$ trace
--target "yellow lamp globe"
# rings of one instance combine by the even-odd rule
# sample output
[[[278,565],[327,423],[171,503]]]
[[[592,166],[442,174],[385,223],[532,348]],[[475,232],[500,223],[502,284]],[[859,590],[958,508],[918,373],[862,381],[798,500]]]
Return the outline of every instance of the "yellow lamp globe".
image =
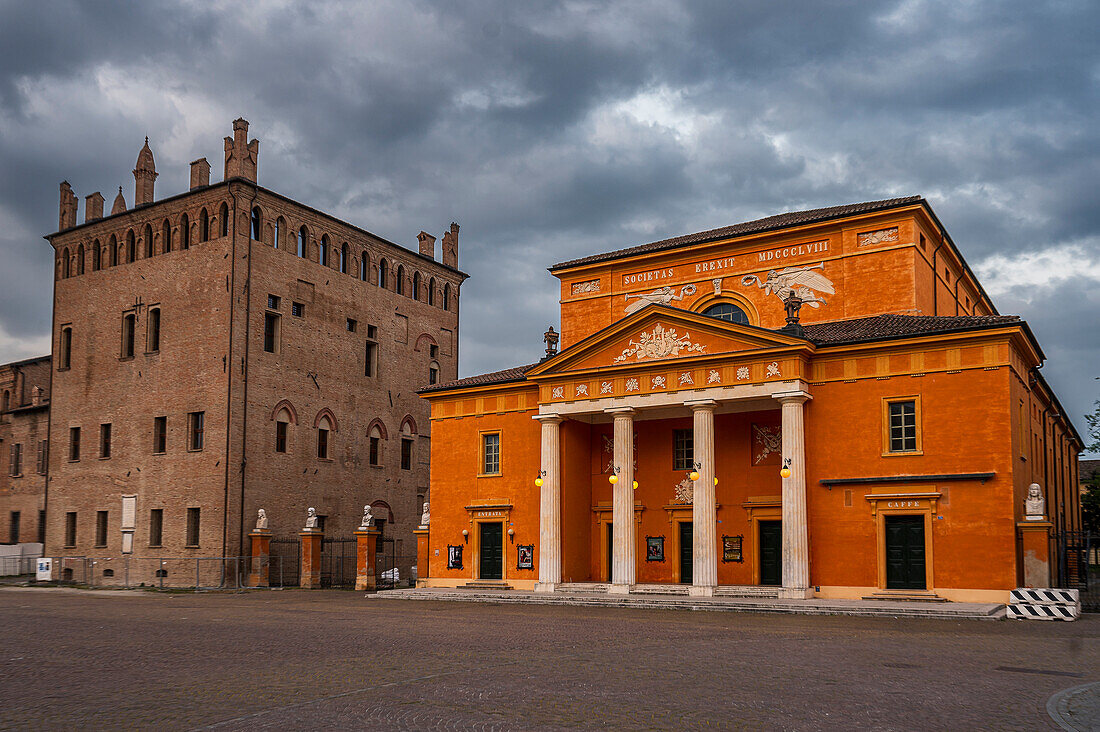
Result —
[[[610,484],[615,485],[618,481],[619,480],[617,475],[613,474],[609,476],[608,480]]]
[[[635,491],[638,487],[638,483],[635,479],[632,483],[632,487]]]
[[[718,479],[716,476],[714,479],[714,485],[717,486],[718,484]]]
[[[780,472],[781,478],[789,478],[791,475],[791,470],[787,467],[783,467]]]
[[[694,481],[699,479],[699,472],[697,471],[693,471],[689,474],[690,480]]]
[[[541,477],[537,477],[534,482],[537,488],[538,487],[542,487],[543,483],[543,479]]]

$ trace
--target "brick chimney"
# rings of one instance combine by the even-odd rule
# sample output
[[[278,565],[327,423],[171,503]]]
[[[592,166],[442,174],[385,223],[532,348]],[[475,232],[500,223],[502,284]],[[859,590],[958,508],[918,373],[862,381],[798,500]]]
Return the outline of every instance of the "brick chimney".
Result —
[[[203,187],[208,186],[210,181],[210,166],[206,158],[204,157],[190,163],[190,190]]]
[[[436,238],[424,231],[421,231],[417,236],[419,243],[419,251],[421,255],[434,259],[435,255],[435,248]]]
[[[72,190],[70,185],[67,181],[63,181],[60,185],[59,220],[58,231],[70,228],[76,225],[77,211],[77,197]]]
[[[234,136],[224,138],[225,150],[225,159],[224,180],[240,176],[256,183],[257,179],[258,150],[259,142],[255,139],[246,143],[249,123],[242,118],[238,118],[233,124]]]
[[[98,191],[86,196],[85,213],[85,223],[97,220],[103,218],[104,202],[104,197]]]
[[[442,242],[442,263],[446,266],[458,269],[458,244],[459,224],[452,222],[449,231],[443,235]]]

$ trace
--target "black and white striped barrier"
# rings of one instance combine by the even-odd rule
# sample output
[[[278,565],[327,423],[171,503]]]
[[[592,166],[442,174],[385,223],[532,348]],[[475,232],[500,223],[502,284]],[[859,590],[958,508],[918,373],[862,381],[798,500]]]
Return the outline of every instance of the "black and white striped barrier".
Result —
[[[1011,619],[1034,620],[1055,620],[1074,621],[1080,616],[1079,590],[1018,588],[1010,592],[1010,603],[1006,609],[1006,618]]]

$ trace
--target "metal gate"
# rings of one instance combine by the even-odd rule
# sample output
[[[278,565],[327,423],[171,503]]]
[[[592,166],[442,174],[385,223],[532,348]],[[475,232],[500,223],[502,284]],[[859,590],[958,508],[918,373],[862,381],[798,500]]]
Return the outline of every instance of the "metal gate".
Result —
[[[396,552],[397,544],[395,538],[379,537],[377,546],[376,561],[376,585],[378,589],[391,589],[395,587],[400,579]]]
[[[321,568],[321,587],[354,587],[356,578],[357,546],[357,540],[353,537],[325,537],[322,541]]]
[[[272,586],[298,586],[300,582],[300,572],[301,542],[299,537],[273,538],[270,543],[270,553],[272,557],[270,582]],[[276,562],[275,557],[279,557]]]
[[[1067,532],[1052,536],[1052,547],[1051,558],[1053,563],[1052,572],[1056,586],[1062,588],[1079,590],[1082,608],[1086,612],[1100,612],[1100,535],[1090,534],[1083,532]]]

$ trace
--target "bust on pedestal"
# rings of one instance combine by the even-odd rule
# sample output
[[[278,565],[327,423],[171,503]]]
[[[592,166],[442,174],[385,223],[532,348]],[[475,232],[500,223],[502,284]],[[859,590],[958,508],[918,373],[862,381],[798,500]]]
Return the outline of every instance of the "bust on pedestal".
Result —
[[[320,588],[321,554],[323,535],[315,508],[309,507],[307,513],[306,525],[300,533],[301,549],[300,585],[304,589]]]
[[[255,528],[249,534],[251,542],[251,552],[248,585],[254,587],[269,587],[270,555],[270,549],[271,533],[268,527],[268,519],[264,508],[259,508]]]
[[[355,590],[372,592],[377,589],[376,574],[375,570],[376,562],[377,537],[380,533],[379,529],[375,527],[370,505],[364,505],[364,511],[360,526],[354,533],[357,539],[357,568]]]

